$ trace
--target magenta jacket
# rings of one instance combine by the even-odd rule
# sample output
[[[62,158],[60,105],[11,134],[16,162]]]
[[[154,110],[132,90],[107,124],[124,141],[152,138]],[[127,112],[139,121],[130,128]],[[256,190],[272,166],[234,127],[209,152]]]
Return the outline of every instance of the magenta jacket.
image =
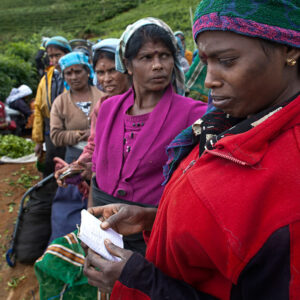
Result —
[[[170,85],[159,102],[151,113],[145,125],[138,134],[136,141],[124,164],[123,163],[124,114],[134,103],[134,92],[132,88],[123,94],[112,97],[104,102],[101,106],[97,119],[95,135],[95,150],[93,156],[93,171],[96,172],[96,180],[99,188],[105,192],[116,197],[129,201],[152,205],[157,205],[164,189],[161,185],[163,181],[163,166],[167,160],[166,147],[178,133],[190,125],[205,113],[207,106],[205,103],[181,96],[175,93]]]

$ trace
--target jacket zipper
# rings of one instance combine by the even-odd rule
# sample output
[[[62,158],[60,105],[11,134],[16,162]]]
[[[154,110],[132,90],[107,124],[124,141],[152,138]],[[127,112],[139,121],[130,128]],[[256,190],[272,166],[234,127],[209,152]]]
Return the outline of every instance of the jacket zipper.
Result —
[[[218,156],[222,158],[227,159],[233,162],[244,166],[248,165],[249,167],[249,164],[243,161],[237,159],[229,155],[224,154],[210,150],[206,149],[204,153],[203,154],[206,152],[216,156]],[[182,170],[182,174],[176,179],[174,183],[179,182],[186,172],[192,168],[195,165],[196,161],[197,160],[193,160]]]
[[[187,172],[196,162],[196,160],[192,160],[188,165],[182,172],[183,174]]]
[[[221,157],[229,160],[233,162],[244,166],[249,165],[249,164],[245,162],[235,158],[229,155],[224,154],[222,153],[216,152],[212,150],[207,149],[204,151],[213,155]]]
[[[196,161],[197,160],[192,160],[182,171],[181,175],[177,178],[175,182],[178,182],[191,167],[195,165]]]

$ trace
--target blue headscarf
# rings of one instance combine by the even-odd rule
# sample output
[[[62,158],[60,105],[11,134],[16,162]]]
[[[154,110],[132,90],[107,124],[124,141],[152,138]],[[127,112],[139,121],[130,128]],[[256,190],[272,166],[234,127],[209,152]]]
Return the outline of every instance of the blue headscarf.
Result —
[[[180,38],[177,36],[175,36],[176,40],[177,40],[177,44],[179,49],[180,54],[183,58],[185,56],[185,52]]]
[[[118,45],[119,41],[119,39],[113,38],[110,38],[102,40],[101,41],[92,46],[93,53],[94,53],[99,50],[107,51],[110,52],[114,54],[116,53],[116,49]]]
[[[82,52],[73,52],[69,53],[59,59],[59,64],[62,72],[67,68],[73,65],[78,65],[80,64],[88,66],[90,73],[89,77],[90,77],[92,80],[94,76],[94,72],[92,67],[88,61],[88,57]]]
[[[46,49],[49,46],[58,46],[63,48],[66,49],[67,52],[71,52],[72,50],[72,49],[68,41],[68,40],[61,36],[57,36],[50,38],[46,43]]]
[[[119,39],[113,38],[107,38],[109,39],[104,39],[99,41],[99,42],[92,46],[93,56],[95,55],[95,52],[100,51],[107,51],[111,53],[116,54],[116,50],[119,43]],[[102,91],[102,88],[98,82],[97,77],[98,76],[95,76],[93,81],[94,85],[98,86]]]

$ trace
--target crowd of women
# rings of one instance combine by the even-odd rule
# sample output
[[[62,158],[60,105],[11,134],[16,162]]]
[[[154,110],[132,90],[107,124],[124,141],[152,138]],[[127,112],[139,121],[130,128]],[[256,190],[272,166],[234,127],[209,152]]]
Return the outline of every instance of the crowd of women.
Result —
[[[46,141],[46,157],[56,163],[56,177],[59,187],[55,192],[52,213],[52,242],[36,264],[36,272],[41,285],[41,300],[69,294],[72,299],[95,299],[93,286],[107,299],[246,299],[300,299],[300,183],[298,171],[300,164],[300,120],[299,115],[300,65],[300,7],[296,0],[251,2],[243,0],[202,0],[195,13],[193,34],[201,61],[206,65],[205,87],[210,90],[211,109],[207,111],[207,104],[186,97],[182,58],[185,54],[180,38],[185,36],[180,32],[175,36],[169,26],[161,20],[149,17],[139,20],[128,26],[120,38],[103,40],[93,47],[93,68],[83,53],[71,52],[65,39],[57,36],[48,40],[46,49],[53,66],[41,80],[36,105],[33,136],[37,142],[36,153],[41,154],[41,142]],[[112,255],[119,257],[118,262],[107,261],[77,239],[75,229],[80,220],[80,210],[87,205],[92,214],[102,219],[102,229],[112,228],[124,236],[124,250],[106,239],[105,246]],[[92,85],[93,72],[97,79],[97,87]],[[64,177],[67,171],[77,176]]]

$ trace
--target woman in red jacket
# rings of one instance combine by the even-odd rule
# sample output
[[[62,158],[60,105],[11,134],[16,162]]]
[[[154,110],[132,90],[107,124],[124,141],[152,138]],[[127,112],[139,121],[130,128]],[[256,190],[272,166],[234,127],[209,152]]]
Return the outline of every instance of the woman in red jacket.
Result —
[[[102,215],[106,221],[102,224],[103,228],[111,227],[124,235],[144,230],[152,231],[147,247],[146,258],[127,250],[121,249],[106,240],[106,246],[110,253],[121,258],[119,262],[106,261],[89,249],[85,264],[85,273],[90,283],[104,290],[112,290],[111,299],[216,299],[232,300],[273,299],[300,299],[300,182],[299,177],[300,153],[300,71],[300,33],[299,18],[300,10],[297,0],[282,1],[202,0],[196,12],[193,31],[201,59],[207,64],[206,87],[211,89],[213,104],[216,108],[183,132],[168,148],[170,160],[164,170],[167,184],[158,209],[130,207],[123,205],[113,205],[95,208],[91,210],[95,215]]]

